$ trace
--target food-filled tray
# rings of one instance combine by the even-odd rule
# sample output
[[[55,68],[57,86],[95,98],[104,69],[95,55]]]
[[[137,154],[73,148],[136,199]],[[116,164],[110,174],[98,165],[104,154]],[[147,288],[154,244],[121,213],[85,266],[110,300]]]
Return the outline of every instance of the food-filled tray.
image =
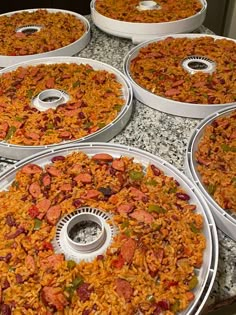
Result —
[[[199,188],[204,196],[212,212],[218,227],[225,233],[234,240],[236,240],[236,208],[235,203],[236,187],[235,183],[236,179],[235,169],[236,149],[235,141],[236,137],[236,130],[235,126],[236,118],[236,105],[230,107],[217,112],[204,119],[196,128],[190,137],[186,153],[186,171],[188,175]]]
[[[122,130],[128,122],[132,112],[132,101],[133,95],[132,88],[128,80],[121,72],[106,64],[95,60],[76,57],[52,57],[27,61],[4,69],[0,73],[0,83],[1,89],[0,102],[1,106],[0,117],[0,155],[7,158],[20,159],[36,152],[40,152],[48,147],[53,148],[60,144],[81,141],[108,141]]]
[[[6,67],[21,62],[38,58],[57,56],[71,56],[82,50],[90,42],[90,25],[88,20],[83,16],[74,12],[65,10],[46,8],[48,9],[34,9],[22,10],[0,14],[0,39],[1,43],[0,52],[0,67]]]
[[[11,287],[2,292],[2,301],[7,308],[11,309],[11,297],[8,293],[17,289],[20,299],[14,294],[15,307],[22,311],[36,308],[42,313],[47,307],[63,311],[66,306],[80,313],[91,310],[102,311],[109,309],[112,313],[143,314],[152,311],[185,315],[199,315],[210,293],[216,274],[218,259],[218,244],[216,228],[212,215],[206,202],[199,189],[182,173],[174,167],[160,158],[141,150],[120,145],[99,143],[84,143],[65,145],[38,153],[17,163],[11,168],[5,171],[0,178],[1,198],[0,202],[4,204],[0,217],[5,224],[2,230],[5,235],[1,244],[7,243],[1,255],[5,257],[2,269],[2,276],[11,275]],[[86,229],[93,227],[93,239],[86,240]],[[85,261],[80,261],[82,255]]]
[[[153,108],[170,114],[187,117],[199,118],[203,118],[216,111],[229,106],[235,104],[235,90],[236,86],[235,73],[235,58],[236,40],[218,36],[202,34],[175,34],[158,38],[141,44],[133,48],[126,56],[124,60],[124,72],[130,80],[132,84],[136,98],[143,103]]]
[[[130,38],[134,43],[138,43],[152,39],[158,36],[174,33],[186,33],[191,32],[201,26],[205,18],[207,9],[207,2],[204,0],[194,0],[188,1],[184,0],[172,1],[147,1],[132,0],[126,1],[119,0],[115,2],[107,0],[93,0],[91,3],[91,16],[96,26],[105,32],[119,37]]]

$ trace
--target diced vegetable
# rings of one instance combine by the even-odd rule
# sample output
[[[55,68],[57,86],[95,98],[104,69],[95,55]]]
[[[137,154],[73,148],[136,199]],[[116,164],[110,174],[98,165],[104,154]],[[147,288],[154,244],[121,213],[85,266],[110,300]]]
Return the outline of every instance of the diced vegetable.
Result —
[[[148,206],[148,212],[155,212],[160,214],[161,213],[166,213],[166,210],[158,205],[154,204],[152,204]]]
[[[189,226],[190,224],[190,228],[192,232],[196,234],[200,232],[199,229],[198,230],[194,223],[190,223]]]
[[[149,302],[151,302],[151,303],[155,301],[155,297],[151,294],[150,294],[146,296],[146,300]]]
[[[73,269],[76,265],[76,262],[72,260],[68,260],[67,262],[67,266],[69,269]]]
[[[8,130],[7,135],[6,134],[5,140],[8,140],[12,137],[16,130],[16,127],[15,126],[11,126]]]
[[[132,180],[137,181],[135,180],[140,180],[142,179],[144,175],[143,172],[137,171],[130,171],[129,175]]]
[[[42,221],[37,218],[35,218],[34,221],[34,228],[33,228],[35,231],[40,230],[40,229],[42,225]]]
[[[193,276],[191,280],[190,280],[188,284],[189,288],[189,290],[191,290],[195,288],[197,286],[198,282],[198,278],[195,276]]]
[[[209,184],[207,188],[208,192],[212,195],[215,193],[217,186],[213,184]]]

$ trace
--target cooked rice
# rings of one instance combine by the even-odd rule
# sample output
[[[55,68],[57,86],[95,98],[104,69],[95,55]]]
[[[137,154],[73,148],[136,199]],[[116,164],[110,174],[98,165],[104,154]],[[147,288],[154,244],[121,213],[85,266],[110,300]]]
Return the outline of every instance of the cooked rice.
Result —
[[[0,76],[0,139],[13,144],[22,145],[40,145],[53,144],[68,140],[74,140],[91,134],[105,127],[115,119],[124,105],[124,100],[121,82],[117,81],[115,74],[102,70],[95,70],[89,64],[61,63],[56,64],[41,64],[36,66],[20,67],[13,71],[4,73]],[[50,108],[45,111],[39,111],[34,105],[34,98],[41,92],[48,89],[54,89],[61,90],[68,94],[70,98],[67,102],[60,105],[55,109]]]
[[[159,5],[159,9],[149,10],[139,10],[139,0],[126,0],[128,1],[120,0],[96,0],[96,10],[101,14],[105,16],[113,19],[127,22],[142,23],[158,23],[175,21],[183,19],[188,18],[196,14],[202,9],[202,5],[199,0],[160,0],[156,3]]]
[[[177,38],[169,37],[159,41],[151,43],[140,49],[137,56],[131,61],[130,72],[132,77],[135,82],[152,93],[175,101],[197,104],[219,104],[232,103],[236,101],[236,42],[228,39],[215,39],[209,36],[205,37],[201,37],[195,38]],[[210,59],[216,64],[216,69],[211,73],[201,71],[191,74],[185,70],[182,64],[183,60],[191,56],[198,56]]]
[[[86,31],[85,25],[75,16],[71,14],[60,12],[50,12],[44,9],[39,9],[41,10],[19,12],[11,15],[4,15],[0,16],[0,55],[13,56],[29,55],[43,53],[64,47],[74,42],[83,36]],[[32,33],[26,33],[18,31],[19,28],[25,27],[26,26],[32,26],[33,29],[37,26],[41,27],[39,31]]]
[[[198,163],[197,168],[200,174],[203,183],[209,193],[214,199],[223,209],[228,210],[232,213],[236,213],[236,111],[234,110],[229,115],[217,117],[210,125],[207,125],[201,138],[196,153],[196,159]]]
[[[201,267],[206,240],[202,232],[203,224],[203,217],[194,211],[196,206],[188,202],[190,198],[175,179],[167,176],[154,165],[149,165],[146,172],[142,166],[129,157],[113,158],[106,154],[96,155],[91,158],[81,152],[75,152],[63,157],[54,157],[51,163],[43,168],[30,164],[17,171],[15,178],[8,190],[0,192],[0,222],[1,226],[0,241],[0,260],[2,299],[2,309],[8,310],[9,314],[75,314],[113,314],[135,314],[140,312],[147,315],[155,314],[172,315],[185,309],[194,298],[192,290],[197,284],[197,277],[194,270]],[[97,208],[113,214],[113,222],[117,227],[119,232],[106,252],[90,263],[66,261],[62,254],[55,254],[51,244],[55,234],[55,224],[63,216],[84,205]]]

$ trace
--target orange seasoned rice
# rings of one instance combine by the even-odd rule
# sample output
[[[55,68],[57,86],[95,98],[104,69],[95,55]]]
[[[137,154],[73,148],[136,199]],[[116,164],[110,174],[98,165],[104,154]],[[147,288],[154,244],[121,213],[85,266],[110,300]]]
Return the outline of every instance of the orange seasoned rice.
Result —
[[[9,56],[19,56],[43,53],[58,49],[74,42],[83,36],[86,31],[85,25],[75,16],[69,13],[57,12],[50,12],[44,9],[39,9],[41,10],[19,12],[11,15],[4,15],[0,16],[0,55]],[[25,26],[40,27],[40,30],[32,33],[19,31],[17,30]]]
[[[159,9],[155,10],[147,10],[141,11],[138,9],[140,1],[138,0],[126,0],[128,1],[120,0],[96,0],[96,10],[101,14],[105,16],[113,19],[127,22],[142,23],[155,23],[170,22],[187,18],[192,16],[198,13],[202,9],[202,5],[199,0],[161,0],[157,1],[158,6],[159,4]]]
[[[196,159],[198,163],[197,168],[200,174],[202,181],[208,192],[222,208],[236,214],[236,111],[234,110],[229,115],[218,117],[209,125],[207,125],[201,138],[196,153]]]
[[[33,164],[26,165],[18,171],[8,190],[0,192],[0,222],[1,226],[0,241],[0,263],[1,277],[0,281],[2,296],[1,310],[13,315],[22,314],[57,314],[78,315],[107,314],[116,315],[120,314],[173,315],[187,308],[194,298],[193,289],[199,284],[195,270],[201,268],[206,241],[202,232],[203,224],[203,217],[195,211],[196,206],[189,202],[190,198],[175,179],[166,175],[154,165],[149,165],[145,171],[142,165],[127,157],[114,158],[106,153],[99,153],[91,157],[81,152],[74,152],[66,156],[57,156],[52,158],[51,162],[43,167]],[[62,254],[55,253],[51,242],[55,237],[56,224],[63,216],[82,206],[94,207],[113,215],[112,219],[118,230],[117,234],[108,250],[91,262],[81,262],[67,261]]]
[[[131,61],[130,68],[131,76],[135,82],[152,93],[156,95],[180,102],[198,104],[219,104],[232,103],[236,101],[236,42],[228,39],[215,39],[209,36],[202,36],[195,38],[182,37],[180,38],[168,37],[162,40],[156,42],[152,42],[140,49],[137,56]],[[209,59],[215,63],[215,70],[211,73],[201,71],[191,74],[182,65],[184,59],[191,56],[197,56]]]
[[[20,145],[42,145],[59,143],[63,141],[74,140],[91,134],[105,127],[116,118],[125,102],[121,83],[117,81],[115,74],[102,70],[94,70],[89,64],[63,63],[57,64],[41,64],[36,66],[20,67],[13,71],[4,73],[0,76],[0,139],[13,144]],[[55,89],[63,91],[68,94],[70,100],[54,108],[50,108],[45,111],[40,111],[33,105],[35,97],[41,92],[48,89]]]

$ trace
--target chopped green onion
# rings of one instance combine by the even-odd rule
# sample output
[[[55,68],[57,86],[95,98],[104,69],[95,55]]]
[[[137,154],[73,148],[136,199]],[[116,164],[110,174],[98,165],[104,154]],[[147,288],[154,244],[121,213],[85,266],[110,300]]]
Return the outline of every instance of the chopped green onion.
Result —
[[[209,184],[207,188],[208,192],[212,195],[214,195],[215,192],[217,187],[215,187],[217,186],[213,184]]]
[[[67,263],[68,270],[69,268],[70,270],[74,268],[76,265],[75,261],[71,260],[68,260]]]
[[[15,181],[12,182],[12,187],[14,187],[18,189],[19,187],[19,182],[15,180]]]
[[[42,221],[37,218],[35,218],[34,221],[34,228],[32,228],[36,231],[40,230],[40,229],[42,225]]]
[[[7,135],[6,134],[5,140],[8,140],[12,137],[16,130],[16,127],[15,126],[11,126],[8,130]]]
[[[124,234],[128,237],[130,237],[131,234],[131,230],[130,229],[126,229],[124,232]]]
[[[122,105],[116,104],[115,103],[114,108],[115,110],[120,111],[122,107]]]
[[[177,191],[177,187],[173,187],[169,189],[168,192],[169,193],[176,193]]]
[[[100,129],[106,126],[106,124],[102,122],[97,124],[99,125],[98,126]]]
[[[197,229],[197,227],[193,224],[195,223],[190,223],[189,225],[192,232],[196,234],[199,233],[199,229]]]
[[[155,186],[153,187],[157,186],[157,182],[153,179],[150,179],[146,184],[151,186]]]
[[[27,90],[26,94],[28,98],[32,98],[33,94],[33,90],[29,89],[31,90]]]
[[[165,213],[166,213],[166,210],[158,205],[152,204],[148,206],[148,212]]]
[[[74,82],[72,86],[74,87],[72,88],[79,87],[80,86],[80,82],[79,81],[75,81],[77,82]]]
[[[24,119],[22,117],[16,116],[15,119],[17,121],[22,122]]]
[[[149,302],[151,302],[151,303],[155,301],[155,297],[151,294],[150,294],[146,296],[146,300]]]
[[[122,228],[127,228],[129,225],[129,221],[127,220],[128,221],[124,221],[121,225]]]
[[[171,308],[171,311],[175,313],[179,311],[180,303],[179,299],[178,301],[177,299],[174,303],[173,305],[172,303],[170,310]]]
[[[48,123],[47,125],[47,129],[53,129],[54,127],[53,123]]]
[[[81,285],[85,282],[84,281],[82,277],[80,276],[76,277],[72,282],[72,286],[74,289],[75,290]]]
[[[137,181],[135,180],[140,180],[142,179],[144,175],[143,172],[137,171],[131,171],[130,170],[129,175],[131,179]]]
[[[191,290],[195,288],[197,286],[198,282],[198,278],[195,276],[193,276],[191,280],[190,280],[188,284],[189,288],[189,290]]]

